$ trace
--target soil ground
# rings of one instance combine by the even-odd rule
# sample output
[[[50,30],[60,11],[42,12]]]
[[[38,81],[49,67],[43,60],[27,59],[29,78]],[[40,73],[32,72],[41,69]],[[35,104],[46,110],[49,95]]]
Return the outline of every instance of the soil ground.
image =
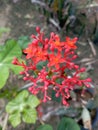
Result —
[[[39,13],[37,8],[35,8],[35,5],[31,4],[31,2],[30,0],[24,1],[26,0],[17,0],[17,2],[14,1],[16,0],[0,0],[0,27],[9,27],[11,31],[2,35],[2,36],[0,39],[0,44],[3,44],[7,39],[12,38],[18,39],[21,36],[29,36],[33,33],[35,32],[35,27],[37,26],[41,26],[39,27],[44,28],[45,33],[48,35],[49,32],[54,31],[56,32],[57,30],[51,25],[50,24],[47,26],[45,17],[40,13]],[[98,89],[98,42],[97,45],[95,45],[93,44],[94,49],[95,47],[96,55],[93,54],[92,48],[87,40],[88,39],[90,39],[89,35],[87,39],[86,39],[83,37],[80,38],[79,43],[79,51],[77,52],[79,56],[79,58],[76,62],[82,66],[84,66],[88,69],[89,77],[91,77],[93,79],[93,83]],[[13,129],[10,125],[8,130],[31,130],[35,129],[36,126],[29,125],[25,125],[23,124],[17,128]],[[88,15],[89,23],[87,27],[89,31],[92,31],[93,25],[93,13],[90,13],[90,15]],[[98,15],[98,12],[95,13]],[[77,2],[76,0],[74,1]],[[88,28],[92,28],[90,29]],[[97,3],[97,0],[96,1]],[[90,60],[92,61],[89,61]],[[96,129],[97,130],[98,128]]]

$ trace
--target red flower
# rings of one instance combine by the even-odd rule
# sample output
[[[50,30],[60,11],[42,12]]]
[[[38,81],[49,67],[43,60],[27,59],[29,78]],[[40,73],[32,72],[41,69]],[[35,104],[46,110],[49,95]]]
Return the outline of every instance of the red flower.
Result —
[[[78,47],[75,45],[78,39],[76,37],[72,39],[71,39],[68,37],[66,37],[66,39],[65,44],[66,48],[75,49]]]
[[[63,56],[59,53],[55,54],[57,55],[51,54],[49,56],[49,60],[48,67],[53,67],[53,66],[57,69],[61,68],[60,67],[60,64],[65,62],[64,58],[61,57]]]
[[[51,95],[49,95],[48,91],[50,88],[54,90],[56,93],[55,97],[56,96],[57,97],[61,96],[62,98],[62,103],[67,106],[69,105],[67,101],[69,99],[70,95],[70,91],[75,89],[76,86],[80,87],[79,88],[83,86],[90,87],[89,81],[90,83],[91,81],[91,79],[89,78],[85,79],[81,79],[80,76],[81,73],[86,71],[85,70],[84,68],[81,68],[72,61],[77,58],[77,57],[74,52],[74,50],[78,47],[74,44],[76,44],[77,38],[71,39],[68,37],[66,37],[66,41],[63,41],[61,42],[59,35],[52,33],[51,34],[50,39],[46,38],[44,38],[44,33],[39,30],[41,29],[37,27],[36,30],[38,34],[37,36],[33,35],[32,36],[34,39],[31,44],[29,44],[27,48],[24,50],[24,54],[25,52],[27,56],[26,57],[27,61],[29,58],[29,62],[27,66],[24,62],[20,62],[16,57],[13,61],[13,64],[21,66],[24,68],[24,71],[23,71],[19,73],[24,75],[24,80],[27,80],[34,83],[33,84],[32,87],[29,88],[29,91],[33,94],[38,95],[36,94],[41,93],[43,94],[43,98],[40,99],[44,102],[48,101],[46,100],[51,100]],[[46,61],[48,62],[45,67],[45,64],[41,70],[39,70],[37,68],[37,64],[41,61]]]
[[[23,52],[27,54],[26,58],[29,59],[33,57],[33,55],[34,57],[37,50],[37,46],[32,43],[33,44],[29,44],[28,46]]]
[[[43,60],[44,62],[47,58],[47,52],[41,48],[39,47],[36,52],[34,56],[34,60],[32,57],[32,59],[34,63],[38,63],[38,62]]]
[[[50,38],[49,42],[51,50],[52,49],[58,49],[56,50],[61,51],[63,46],[64,46],[64,43],[60,41],[60,39],[59,35],[57,35],[53,34]]]

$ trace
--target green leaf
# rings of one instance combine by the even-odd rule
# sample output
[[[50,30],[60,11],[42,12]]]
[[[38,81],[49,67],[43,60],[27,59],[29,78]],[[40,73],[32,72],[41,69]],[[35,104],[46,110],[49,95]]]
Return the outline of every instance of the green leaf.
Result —
[[[20,48],[16,41],[14,40],[8,40],[5,45],[5,49],[3,51],[0,55],[0,64],[3,65],[8,65],[12,63],[12,59],[16,56],[17,57],[21,57],[22,53]]]
[[[7,88],[3,91],[2,92],[1,94],[0,92],[0,98],[4,98],[8,100],[11,100],[12,99],[12,95],[16,94],[17,88],[15,87],[11,88],[9,92],[9,88]]]
[[[9,76],[9,71],[7,67],[5,66],[0,66],[0,89],[4,86]]]
[[[28,45],[30,42],[30,40],[28,36],[21,36],[20,38],[19,36],[18,42],[19,46],[23,49],[25,49]]]
[[[34,108],[38,106],[40,102],[36,96],[32,95],[30,95],[27,101],[27,104],[32,108]]]
[[[3,80],[0,80],[0,88],[2,88],[5,84],[9,75],[9,69],[12,67],[13,71],[14,69],[15,71],[18,66],[17,67],[15,66],[16,67],[12,66],[12,62],[12,61],[14,57],[21,57],[22,53],[21,50],[19,46],[15,40],[8,40],[4,46],[2,51],[0,53],[0,75],[2,75],[2,78],[0,78],[1,79]]]
[[[14,113],[9,116],[9,120],[13,127],[14,127],[18,126],[21,122],[21,116],[19,112],[16,112]]]
[[[18,73],[24,70],[24,68],[23,67],[11,64],[10,67],[12,71],[16,74],[20,74]],[[21,64],[23,62],[25,64],[27,63],[23,60],[19,58],[18,59]]]
[[[6,107],[6,111],[10,114],[18,110],[19,110],[19,102],[17,100],[17,102],[14,100],[12,100],[12,101],[8,103]]]
[[[12,118],[10,119],[13,119],[15,114],[17,113],[21,113],[20,114],[24,122],[29,123],[35,123],[37,118],[37,112],[35,108],[33,107],[36,107],[39,103],[39,101],[36,96],[30,95],[30,97],[28,91],[24,90],[25,91],[20,92],[15,98],[6,105],[6,110]],[[13,122],[14,121],[10,122],[13,123]],[[16,123],[15,127],[17,125]]]
[[[25,99],[26,98],[27,98],[29,94],[28,91],[25,90],[23,91],[17,95],[15,99],[9,102],[6,107],[6,111],[9,113],[12,113],[16,111],[22,112],[25,106],[26,106]]]
[[[27,90],[25,90],[21,92],[16,96],[15,101],[21,102],[28,98],[28,96],[29,94]]]
[[[10,67],[15,74],[20,74],[18,73],[24,70],[23,67],[15,65],[11,64],[13,65],[10,65]]]
[[[63,117],[65,118],[62,118],[58,126],[57,130],[80,130],[80,128],[76,122],[72,119],[67,117]]]
[[[35,123],[37,118],[37,114],[36,109],[32,108],[34,109],[29,108],[28,109],[24,109],[23,113],[22,114],[22,118],[24,122],[29,123]]]
[[[45,125],[41,125],[36,129],[39,130],[53,130],[52,126],[51,126],[47,124],[43,124]],[[63,130],[63,129],[62,128],[62,130]]]
[[[0,53],[3,51],[4,47],[4,45],[0,45]]]

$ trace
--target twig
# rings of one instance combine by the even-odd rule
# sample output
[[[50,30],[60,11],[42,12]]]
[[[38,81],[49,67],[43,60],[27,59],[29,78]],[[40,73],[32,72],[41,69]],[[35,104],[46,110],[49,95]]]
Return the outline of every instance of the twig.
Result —
[[[76,61],[76,63],[81,63],[90,62],[94,60],[93,58],[85,58],[79,61]]]
[[[98,4],[96,3],[91,3],[93,4],[89,4],[85,7],[88,8],[98,7]]]
[[[46,5],[45,3],[38,0],[31,0],[31,3],[35,3],[43,7],[47,6]]]
[[[47,11],[51,12],[51,10],[44,2],[37,0],[31,0],[32,5],[33,3],[38,5],[46,9]]]
[[[28,88],[33,85],[33,83],[29,83],[27,84],[22,87],[17,90],[20,91],[21,91]]]
[[[97,60],[98,62],[98,59],[91,61],[87,63],[84,64],[86,65],[90,65],[96,62]]]
[[[91,48],[93,55],[96,56],[96,54],[97,56],[96,51],[92,42],[88,37],[88,42]]]
[[[66,110],[66,107],[58,106],[58,108],[56,108],[48,112],[46,112],[48,113],[42,116],[42,120],[45,121],[49,120],[51,117],[52,116],[56,116],[60,115],[56,112],[61,108],[65,108]]]
[[[39,119],[40,122],[43,126],[45,124],[43,120],[40,118]]]
[[[51,12],[52,11],[44,2],[37,0],[31,0],[31,3],[37,4],[42,7],[46,9],[47,11]],[[50,18],[49,21],[51,23],[59,30],[61,29],[59,26],[59,25],[54,19]]]
[[[61,30],[60,26],[59,25],[54,19],[50,18],[49,21],[51,23],[59,30]]]
[[[98,7],[98,3],[93,2],[92,4],[82,5],[84,6],[79,6],[78,9],[89,8]]]
[[[5,117],[4,124],[2,130],[6,130],[7,123],[8,119],[8,112]]]

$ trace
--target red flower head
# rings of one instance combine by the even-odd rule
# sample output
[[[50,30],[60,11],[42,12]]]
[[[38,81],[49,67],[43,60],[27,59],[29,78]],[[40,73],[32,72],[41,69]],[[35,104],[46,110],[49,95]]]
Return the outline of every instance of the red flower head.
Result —
[[[43,95],[41,100],[44,102],[48,101],[46,100],[51,100],[51,95],[49,95],[48,91],[49,89],[53,89],[56,93],[55,96],[57,97],[61,96],[62,98],[62,102],[63,104],[68,106],[69,105],[67,101],[69,99],[70,95],[70,91],[74,90],[77,85],[79,88],[83,86],[88,87],[90,87],[89,82],[91,82],[91,79],[89,78],[85,79],[81,79],[80,76],[81,73],[85,71],[85,70],[83,67],[82,69],[72,61],[78,57],[76,55],[74,51],[78,47],[75,45],[77,41],[77,38],[70,39],[69,37],[66,37],[66,40],[61,42],[59,35],[55,34],[56,33],[51,33],[50,38],[44,38],[44,33],[42,32],[41,31],[39,27],[37,27],[36,30],[38,34],[36,37],[36,35],[32,35],[33,40],[34,39],[31,44],[29,44],[27,48],[24,51],[25,54],[26,52],[26,57],[27,61],[29,59],[28,65],[22,62],[22,63],[16,58],[14,59],[13,64],[21,66],[24,68],[24,71],[23,71],[19,73],[24,75],[24,80],[29,80],[27,81],[33,82],[33,84],[29,89],[29,91],[33,94],[38,95],[36,94],[40,93]],[[38,68],[38,65],[40,62],[45,63],[41,65],[41,68]]]
[[[76,37],[73,39],[68,38],[70,37],[66,37],[66,39],[65,44],[66,48],[75,49],[78,47],[75,45],[78,39]]]

